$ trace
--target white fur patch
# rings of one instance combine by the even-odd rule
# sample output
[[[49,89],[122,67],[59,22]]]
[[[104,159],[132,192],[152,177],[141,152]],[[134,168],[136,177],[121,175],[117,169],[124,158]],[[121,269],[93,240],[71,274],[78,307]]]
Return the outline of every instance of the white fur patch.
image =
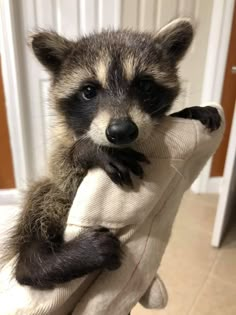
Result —
[[[157,36],[161,34],[162,33],[168,32],[176,28],[176,25],[180,24],[185,23],[191,24],[191,19],[186,17],[180,18],[182,17],[178,18],[177,18],[173,20],[161,28],[157,34]]]
[[[82,83],[87,80],[91,79],[93,76],[89,69],[83,68],[76,68],[70,72],[65,74],[59,82],[55,85],[54,90],[54,95],[58,98],[63,98],[76,92],[81,84]],[[97,78],[104,88],[106,86],[107,82],[107,76],[109,65],[109,57],[101,59],[97,64],[96,63],[95,70]]]
[[[99,145],[112,146],[116,146],[109,142],[106,137],[106,130],[112,118],[114,118],[109,112],[105,111],[100,111],[97,115],[92,122],[89,130],[87,134],[88,137],[93,140],[93,142]],[[137,140],[136,138],[135,143],[140,143],[144,142],[147,138],[151,136],[152,133],[157,122],[154,123],[151,117],[140,109],[134,105],[130,110],[127,116],[128,118],[128,115],[137,126],[139,130],[139,134]]]
[[[55,85],[54,90],[54,94],[55,94],[57,98],[63,98],[76,92],[83,81],[88,80],[86,79],[91,78],[91,74],[88,69],[76,68],[74,70],[70,72],[63,76],[63,77],[59,82],[59,83]]]
[[[167,70],[166,72],[162,70],[158,64],[155,64],[147,66],[145,65],[139,64],[139,72],[142,72],[143,76],[145,73],[145,75],[153,77],[156,82],[164,85],[171,88],[175,88],[178,83],[177,78],[176,76],[171,73],[171,75]],[[125,74],[127,80],[131,81],[134,79],[136,72],[137,64],[137,60],[136,62],[135,58],[131,56],[124,60],[123,67]]]
[[[99,145],[111,145],[109,141],[107,140],[106,135],[106,130],[108,126],[111,119],[111,118],[110,114],[106,111],[100,111],[96,117],[93,120],[90,126],[90,128],[87,134],[94,142],[95,143]]]
[[[158,84],[162,84],[167,87],[174,88],[175,88],[178,86],[178,82],[177,75],[173,73],[171,73],[167,71],[163,71],[159,65],[158,64],[155,64],[151,65],[147,66],[149,67],[144,66],[142,70],[142,64],[140,67],[140,71],[145,75],[153,77],[153,78]]]
[[[124,60],[123,66],[127,80],[131,81],[134,77],[135,73],[135,69],[136,65],[134,57],[130,57],[132,56],[128,57],[128,58]]]
[[[138,107],[134,106],[135,107],[132,107],[129,113],[130,116],[133,121],[137,126],[139,130],[139,135],[136,141],[136,142],[140,143],[144,141],[149,137],[150,137],[153,131],[155,124],[151,117],[140,109]]]
[[[107,58],[103,58],[103,59],[99,61],[97,65],[96,64],[95,69],[97,77],[97,78],[104,88],[106,86],[107,82],[107,77],[109,65],[109,59]]]

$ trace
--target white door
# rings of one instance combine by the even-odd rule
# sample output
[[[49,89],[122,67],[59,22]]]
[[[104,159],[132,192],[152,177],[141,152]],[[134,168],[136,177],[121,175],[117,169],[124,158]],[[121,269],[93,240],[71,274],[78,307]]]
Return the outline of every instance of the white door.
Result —
[[[2,2],[5,6],[8,1],[11,5],[10,17],[14,19],[12,23],[16,60],[19,70],[17,83],[19,88],[20,99],[19,112],[23,130],[21,139],[24,147],[25,161],[25,181],[39,176],[44,172],[47,156],[48,130],[51,119],[50,112],[46,104],[47,100],[48,77],[26,46],[27,37],[30,31],[40,28],[57,30],[62,35],[74,38],[93,30],[100,30],[104,27],[111,26],[116,28],[121,27],[130,27],[141,30],[156,30],[173,18],[180,16],[192,17],[197,23],[197,27],[195,40],[187,57],[183,62],[180,68],[183,84],[183,92],[175,106],[175,110],[185,106],[199,105],[201,99],[202,87],[212,9],[213,0],[94,0],[49,0],[45,1],[39,0],[10,0]],[[11,128],[13,134],[15,127]]]
[[[232,124],[229,142],[225,164],[224,174],[223,176],[220,195],[219,194],[219,199],[216,216],[212,240],[212,246],[219,247],[227,224],[228,224],[229,219],[232,212],[235,211],[236,203],[236,197],[235,199],[236,193],[236,107],[235,109]]]

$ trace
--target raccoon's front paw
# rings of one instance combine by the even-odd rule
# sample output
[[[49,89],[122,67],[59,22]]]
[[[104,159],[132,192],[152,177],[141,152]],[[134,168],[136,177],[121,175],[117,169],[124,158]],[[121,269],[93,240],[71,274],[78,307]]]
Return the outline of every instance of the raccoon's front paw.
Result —
[[[215,107],[208,106],[200,108],[202,109],[199,113],[199,121],[208,129],[212,132],[212,131],[216,130],[220,127],[221,123],[221,117],[218,111]]]
[[[208,129],[212,132],[212,131],[216,130],[220,127],[221,123],[221,117],[218,111],[215,107],[209,106],[202,107],[198,106],[192,106],[194,107],[185,108],[182,110],[178,112],[171,114],[172,117],[178,117],[187,119],[191,119],[198,120]]]
[[[141,153],[129,148],[123,149],[105,149],[100,152],[99,162],[99,166],[104,170],[114,183],[121,186],[126,185],[132,187],[133,185],[130,173],[132,173],[137,176],[141,178],[143,177],[143,169],[140,164],[141,162],[145,163],[149,163],[146,157]]]
[[[97,269],[104,269],[113,270],[118,269],[121,265],[122,254],[120,242],[115,236],[115,235],[106,228],[102,227],[97,227],[86,233],[86,238],[89,242],[89,245],[86,247],[91,249],[90,258],[92,257],[93,262],[92,260],[91,264],[95,265]]]

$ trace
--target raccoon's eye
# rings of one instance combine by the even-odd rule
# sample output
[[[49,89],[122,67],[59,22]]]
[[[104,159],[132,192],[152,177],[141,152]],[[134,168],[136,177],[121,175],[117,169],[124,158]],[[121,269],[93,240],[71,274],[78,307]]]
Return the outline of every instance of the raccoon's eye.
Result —
[[[138,81],[138,86],[137,86],[141,93],[148,95],[152,95],[155,92],[156,88],[156,87],[155,83],[151,80],[145,79],[141,80]]]
[[[91,85],[87,85],[83,87],[81,91],[82,93],[82,97],[86,100],[91,100],[91,99],[96,97],[97,95],[97,88],[95,86]]]

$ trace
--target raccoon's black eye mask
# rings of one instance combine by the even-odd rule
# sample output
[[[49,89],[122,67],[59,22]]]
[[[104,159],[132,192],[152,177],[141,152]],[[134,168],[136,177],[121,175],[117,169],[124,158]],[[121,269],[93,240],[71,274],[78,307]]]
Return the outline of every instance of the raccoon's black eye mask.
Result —
[[[53,86],[59,92],[57,108],[65,116],[68,121],[72,121],[74,125],[82,126],[82,130],[86,129],[100,106],[107,106],[116,104],[123,106],[124,113],[133,101],[153,117],[158,117],[167,111],[178,94],[179,90],[179,83],[177,75],[177,64],[184,56],[193,38],[193,29],[189,20],[180,18],[166,25],[155,34],[128,30],[106,31],[81,38],[77,41],[68,40],[54,32],[46,31],[37,33],[32,36],[32,48],[37,58],[49,72],[52,78]],[[80,69],[84,70],[82,78],[91,72],[93,80],[86,82],[81,86],[77,88],[77,79],[80,83]],[[154,77],[141,73],[142,69],[147,69],[151,67],[150,71]],[[106,77],[108,65],[114,64],[114,69],[110,69]],[[160,84],[158,69],[164,69],[160,75]],[[94,82],[99,76],[99,70],[101,82]],[[121,93],[123,98],[120,102],[117,98]],[[74,75],[70,84],[70,74]],[[74,89],[75,93],[70,94]],[[134,69],[138,65],[139,69]]]
[[[174,88],[170,88],[161,84],[157,83],[153,78],[149,77],[136,77],[132,83],[132,88],[131,92],[132,97],[137,98],[140,105],[144,111],[148,112],[151,116],[155,117],[156,116],[160,116],[165,113],[167,109],[178,94],[179,90],[178,87]]]
[[[123,92],[127,103],[134,101],[141,107],[143,111],[154,117],[159,117],[165,113],[177,95],[179,90],[179,87],[171,88],[159,83],[153,78],[144,74],[139,74],[130,82],[126,81],[126,86]],[[85,125],[85,121],[89,122],[96,111],[99,102],[103,103],[102,98],[110,94],[109,87],[104,88],[95,80],[85,80],[78,89],[78,90],[64,98],[61,98],[59,102],[59,109],[70,121],[73,120],[73,124],[78,123]],[[98,96],[99,100],[97,101]],[[83,122],[82,121],[86,116]]]
[[[145,78],[137,80],[136,85],[137,90],[141,92],[144,96],[148,97],[152,98],[151,97],[155,95],[156,88],[156,84],[155,83],[152,79],[148,78]]]

